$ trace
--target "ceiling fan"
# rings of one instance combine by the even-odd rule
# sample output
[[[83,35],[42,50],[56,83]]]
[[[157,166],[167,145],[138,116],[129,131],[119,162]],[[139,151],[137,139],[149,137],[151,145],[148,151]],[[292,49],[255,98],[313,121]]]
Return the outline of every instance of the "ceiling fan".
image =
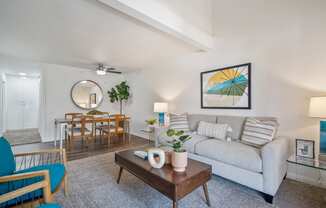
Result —
[[[122,72],[116,70],[115,68],[106,66],[104,64],[100,63],[98,63],[96,69],[96,73],[99,75],[106,75],[106,73],[110,73],[121,74]]]

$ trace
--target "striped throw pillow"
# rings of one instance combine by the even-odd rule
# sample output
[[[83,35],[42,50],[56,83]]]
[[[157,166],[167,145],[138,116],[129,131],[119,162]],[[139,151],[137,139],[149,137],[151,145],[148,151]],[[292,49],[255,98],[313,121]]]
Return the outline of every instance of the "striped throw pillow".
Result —
[[[200,121],[199,124],[197,131],[197,134],[200,135],[214,138],[222,140],[226,140],[229,132],[230,130],[232,133],[232,129],[231,129],[228,124],[223,124],[204,122],[206,121]]]
[[[170,123],[169,128],[172,129],[181,131],[181,130],[186,132],[187,131],[191,131],[189,130],[188,115],[186,114],[170,114],[169,119],[170,119]]]
[[[277,130],[278,124],[276,120],[261,120],[253,118],[248,118],[246,121],[241,139],[242,142],[246,144],[252,145],[258,147],[260,147],[272,141],[273,140]]]

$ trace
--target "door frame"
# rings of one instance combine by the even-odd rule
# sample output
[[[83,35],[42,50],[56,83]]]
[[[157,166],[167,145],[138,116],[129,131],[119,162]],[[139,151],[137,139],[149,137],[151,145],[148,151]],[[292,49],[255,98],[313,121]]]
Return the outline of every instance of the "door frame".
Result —
[[[2,94],[1,92],[3,105],[2,110],[2,130],[1,134],[2,134],[8,130],[7,118],[8,116],[8,108],[7,103],[8,83],[7,76],[20,77],[20,75],[9,73],[3,73],[2,79],[3,83],[3,89],[2,87],[3,92]],[[41,89],[40,91],[41,85],[41,76],[26,76],[27,78],[38,79],[39,81],[38,89],[39,93],[38,100],[38,107],[37,111],[38,115],[37,116],[38,120],[37,123],[37,127],[35,127],[39,129],[40,132],[40,112],[41,106],[40,99],[40,95]]]

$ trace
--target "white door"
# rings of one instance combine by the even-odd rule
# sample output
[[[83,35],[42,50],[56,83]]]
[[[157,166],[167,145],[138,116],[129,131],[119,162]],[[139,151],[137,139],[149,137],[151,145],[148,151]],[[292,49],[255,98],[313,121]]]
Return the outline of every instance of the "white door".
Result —
[[[32,128],[38,128],[39,96],[39,78],[23,78],[19,76],[8,75],[6,85],[6,100],[7,104],[6,115],[6,129],[9,130],[25,129]]]

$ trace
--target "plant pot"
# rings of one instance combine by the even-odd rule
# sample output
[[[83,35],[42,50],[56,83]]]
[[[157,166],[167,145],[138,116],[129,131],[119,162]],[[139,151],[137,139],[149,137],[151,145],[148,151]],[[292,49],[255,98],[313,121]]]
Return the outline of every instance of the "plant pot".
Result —
[[[171,157],[171,163],[174,171],[179,172],[184,172],[187,166],[187,153],[186,151],[182,152],[177,152],[173,151]]]

